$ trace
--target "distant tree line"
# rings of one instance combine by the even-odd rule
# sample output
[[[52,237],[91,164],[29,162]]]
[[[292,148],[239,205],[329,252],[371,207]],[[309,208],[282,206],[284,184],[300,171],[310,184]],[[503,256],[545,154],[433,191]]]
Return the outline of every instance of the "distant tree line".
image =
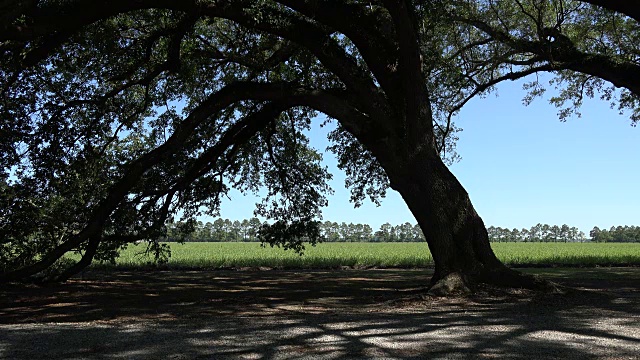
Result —
[[[251,242],[258,241],[257,234],[263,223],[256,217],[249,219],[245,219],[241,221],[225,219],[219,218],[212,222],[205,222],[199,221],[190,224],[180,223],[167,223],[167,232],[166,241],[173,241],[198,242]],[[188,228],[185,232],[185,227]]]
[[[596,225],[590,232],[591,240],[597,242],[640,242],[640,226],[619,226],[615,227],[613,225],[609,230],[603,229],[599,229]]]
[[[416,224],[414,225],[407,222],[399,225],[392,225],[389,223],[382,224],[378,231],[374,231],[370,225],[366,224],[341,223],[325,221],[321,226],[324,241],[331,242],[415,242],[426,241],[420,227]]]
[[[514,228],[513,229],[490,226],[487,230],[491,242],[581,242],[590,241],[586,237],[585,233],[581,231],[576,227],[570,227],[564,223],[562,226],[543,224],[538,223],[529,229],[524,228],[520,229]]]
[[[257,234],[263,223],[256,217],[249,219],[230,221],[232,220],[219,218],[212,222],[204,223],[200,221],[189,225],[189,231],[184,231],[185,223],[168,223],[166,241],[205,242],[249,242],[258,241]],[[414,242],[425,241],[424,236],[418,225],[413,225],[407,222],[399,225],[384,224],[376,231],[368,224],[341,223],[329,221],[325,221],[320,224],[324,242]]]
[[[497,242],[640,242],[640,226],[622,226],[612,227],[608,230],[595,227],[589,233],[590,238],[576,227],[571,227],[565,224],[559,226],[540,223],[528,229],[506,228],[491,226],[487,228],[490,241]],[[185,223],[168,223],[166,241],[205,242],[253,242],[258,241],[258,232],[263,223],[256,217],[239,221],[219,218],[212,222],[205,222],[199,221],[188,225],[190,230],[184,231]],[[368,224],[341,223],[329,221],[325,221],[320,224],[323,241],[328,242],[418,242],[425,241],[424,235],[417,224],[406,223],[397,225],[384,224],[376,231]]]

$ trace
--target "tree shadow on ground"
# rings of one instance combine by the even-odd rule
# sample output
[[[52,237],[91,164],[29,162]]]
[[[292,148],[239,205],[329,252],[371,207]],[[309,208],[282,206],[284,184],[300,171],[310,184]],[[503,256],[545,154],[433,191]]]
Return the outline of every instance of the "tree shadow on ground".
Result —
[[[536,295],[532,293],[483,291],[471,298],[442,299],[419,296],[428,274],[425,270],[382,270],[318,272],[203,272],[94,274],[94,278],[75,281],[67,285],[46,288],[16,287],[4,290],[0,315],[0,358],[13,359],[121,358],[170,359],[212,358],[267,359],[438,358],[575,359],[636,358],[640,352],[640,318],[638,288],[633,286],[640,268],[620,277],[613,288],[605,281],[592,281],[593,274],[584,274],[583,280],[590,290],[561,295]],[[556,277],[571,281],[571,273]]]

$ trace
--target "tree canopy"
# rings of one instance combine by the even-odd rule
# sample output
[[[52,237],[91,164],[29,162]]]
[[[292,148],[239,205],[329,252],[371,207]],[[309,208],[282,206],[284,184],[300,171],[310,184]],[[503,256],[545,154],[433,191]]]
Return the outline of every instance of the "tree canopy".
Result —
[[[221,198],[231,186],[249,192],[266,191],[255,213],[273,221],[259,231],[262,239],[299,250],[302,242],[318,240],[321,209],[326,203],[330,175],[321,162],[321,152],[310,147],[305,131],[320,112],[339,125],[330,138],[356,205],[368,198],[377,201],[389,187],[400,192],[419,223],[436,261],[435,281],[453,273],[474,274],[483,282],[499,271],[515,279],[497,259],[488,244],[487,231],[463,188],[444,164],[456,160],[453,117],[470,98],[488,92],[495,84],[543,71],[554,72],[562,94],[553,102],[580,105],[583,97],[598,94],[638,118],[638,22],[622,14],[631,10],[620,2],[610,2],[615,12],[581,2],[557,0],[483,1],[406,1],[290,0],[230,1],[112,0],[21,1],[5,0],[0,5],[0,260],[4,280],[35,275],[55,264],[69,250],[83,253],[82,261],[63,268],[54,278],[65,279],[97,258],[110,258],[122,246],[138,239],[157,239],[166,233],[166,223],[175,217],[183,221],[187,233],[199,214],[217,214]],[[529,87],[531,97],[542,92],[543,86],[533,81]],[[601,88],[605,81],[617,88]],[[573,110],[561,110],[561,118]]]
[[[549,84],[559,89],[559,94],[551,98],[551,102],[558,106],[560,119],[580,114],[579,109],[585,98],[598,96],[623,112],[629,113],[634,125],[640,118],[640,104],[637,99],[640,92],[640,60],[638,50],[638,22],[621,13],[589,5],[581,1],[527,1],[517,0],[512,2],[488,1],[461,1],[451,7],[450,16],[464,30],[456,32],[455,51],[457,61],[452,67],[462,69],[462,74],[469,87],[469,98],[490,88],[501,81],[518,79],[535,73],[550,72],[555,75]],[[548,87],[534,79],[528,85],[529,94],[524,101],[529,103],[534,97],[542,95]]]

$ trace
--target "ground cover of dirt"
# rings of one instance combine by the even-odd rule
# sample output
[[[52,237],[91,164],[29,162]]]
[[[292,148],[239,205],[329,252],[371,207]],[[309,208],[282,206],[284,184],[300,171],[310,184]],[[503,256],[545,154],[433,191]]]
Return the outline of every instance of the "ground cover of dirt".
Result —
[[[447,299],[425,296],[424,287],[430,275],[430,270],[259,271],[255,270],[231,271],[90,272],[65,284],[42,287],[18,285],[7,286],[0,290],[0,359],[283,359],[424,358],[585,359],[640,359],[640,268],[602,268],[598,269],[529,269],[579,290],[562,295],[544,295],[523,291],[481,289],[472,297]]]

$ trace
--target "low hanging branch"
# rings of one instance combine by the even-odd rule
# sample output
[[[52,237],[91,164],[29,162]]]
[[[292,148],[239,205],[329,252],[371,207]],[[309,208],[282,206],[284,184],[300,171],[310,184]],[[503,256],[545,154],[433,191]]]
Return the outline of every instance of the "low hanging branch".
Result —
[[[292,91],[287,91],[286,84],[243,83],[239,82],[230,85],[211,95],[187,117],[165,143],[129,164],[124,166],[127,170],[120,180],[111,187],[106,196],[93,211],[86,225],[82,230],[51,250],[45,257],[33,264],[4,274],[0,274],[0,281],[8,281],[26,277],[40,272],[50,266],[68,252],[79,246],[88,239],[97,239],[110,215],[122,200],[137,183],[138,179],[147,171],[181,149],[186,140],[191,137],[198,125],[210,118],[215,113],[238,101],[246,99],[276,97],[283,98]],[[237,135],[238,128],[231,127],[231,132],[222,145],[217,151],[222,151],[232,144],[231,140]]]

